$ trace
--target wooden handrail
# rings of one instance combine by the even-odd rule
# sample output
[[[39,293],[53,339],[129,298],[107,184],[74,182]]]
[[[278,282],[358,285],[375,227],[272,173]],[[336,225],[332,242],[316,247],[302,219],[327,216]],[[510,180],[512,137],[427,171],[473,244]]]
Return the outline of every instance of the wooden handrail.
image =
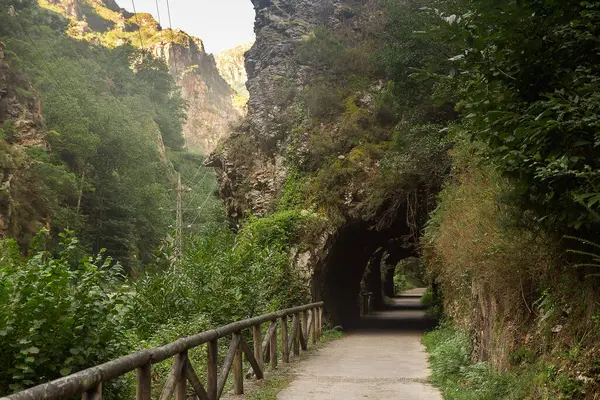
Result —
[[[243,394],[243,377],[240,364],[243,353],[250,362],[257,380],[264,377],[264,357],[270,360],[273,367],[277,365],[277,323],[289,320],[287,316],[293,316],[293,325],[291,335],[287,336],[287,328],[281,329],[284,346],[282,363],[289,362],[289,347],[297,348],[300,344],[305,351],[308,341],[308,336],[312,334],[313,344],[320,338],[322,331],[322,313],[323,301],[284,310],[240,321],[221,327],[177,340],[164,346],[140,351],[41,385],[1,398],[0,400],[67,400],[80,395],[83,399],[101,400],[102,396],[102,384],[132,371],[137,371],[136,400],[150,400],[151,386],[151,366],[176,356],[170,376],[163,390],[161,398],[169,398],[174,392],[176,400],[185,400],[186,384],[188,380],[199,399],[218,400],[232,365],[235,377],[235,394]],[[207,389],[205,389],[193,369],[187,356],[189,350],[208,343]],[[217,361],[217,339],[232,335],[233,339],[219,380],[218,374]],[[241,338],[241,331],[253,328],[254,342],[254,353],[250,352],[250,347]],[[260,326],[268,321],[272,324],[265,337],[266,345],[262,342]]]

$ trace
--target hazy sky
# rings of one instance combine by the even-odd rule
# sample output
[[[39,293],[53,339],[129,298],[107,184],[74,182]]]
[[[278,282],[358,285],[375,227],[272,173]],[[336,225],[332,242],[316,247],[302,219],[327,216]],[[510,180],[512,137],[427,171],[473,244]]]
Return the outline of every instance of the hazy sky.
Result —
[[[169,0],[173,30],[179,28],[191,35],[202,39],[208,53],[215,53],[242,44],[254,39],[253,29],[254,21],[254,10],[250,0]],[[134,0],[136,12],[149,12],[158,20],[156,0]],[[158,0],[161,25],[165,28],[169,27],[166,0]],[[118,4],[129,11],[133,10],[132,0],[117,0]]]

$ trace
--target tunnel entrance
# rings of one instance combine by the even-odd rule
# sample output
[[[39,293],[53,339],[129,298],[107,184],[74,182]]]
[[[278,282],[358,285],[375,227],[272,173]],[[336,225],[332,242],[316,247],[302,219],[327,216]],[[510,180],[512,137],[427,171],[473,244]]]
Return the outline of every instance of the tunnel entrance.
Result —
[[[316,298],[321,299],[325,302],[326,311],[333,324],[341,326],[345,329],[357,327],[361,319],[361,306],[360,297],[361,291],[367,291],[371,293],[371,301],[374,309],[383,309],[385,296],[391,297],[395,296],[394,279],[394,268],[384,271],[382,280],[381,262],[383,257],[387,257],[386,265],[395,265],[402,259],[416,255],[414,245],[403,244],[403,239],[409,235],[410,231],[404,220],[398,219],[395,223],[383,230],[372,229],[371,224],[363,221],[350,223],[340,228],[327,256],[320,268],[316,269],[313,285]],[[367,269],[369,273],[365,276]]]

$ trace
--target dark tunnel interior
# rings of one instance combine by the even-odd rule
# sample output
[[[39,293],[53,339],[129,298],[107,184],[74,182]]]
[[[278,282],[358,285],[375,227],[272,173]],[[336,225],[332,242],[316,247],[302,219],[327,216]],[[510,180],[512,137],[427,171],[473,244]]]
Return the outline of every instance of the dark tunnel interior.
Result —
[[[313,288],[316,298],[321,299],[325,302],[326,312],[332,323],[345,329],[351,329],[359,326],[361,321],[360,304],[361,283],[368,265],[371,269],[365,281],[365,290],[371,293],[371,301],[374,309],[384,309],[384,295],[390,297],[394,296],[394,269],[388,270],[384,285],[381,278],[380,266],[382,257],[386,254],[388,265],[394,265],[404,258],[414,256],[416,251],[409,246],[403,246],[401,239],[410,233],[406,222],[400,218],[385,230],[376,230],[371,228],[370,224],[363,221],[352,223],[340,228],[328,256],[316,274],[313,283]]]

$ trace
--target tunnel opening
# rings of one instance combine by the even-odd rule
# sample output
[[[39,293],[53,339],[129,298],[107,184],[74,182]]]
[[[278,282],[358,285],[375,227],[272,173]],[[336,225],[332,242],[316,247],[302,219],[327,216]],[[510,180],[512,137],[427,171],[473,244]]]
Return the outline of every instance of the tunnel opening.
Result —
[[[355,221],[340,228],[321,267],[317,269],[313,282],[313,290],[317,298],[325,302],[327,315],[332,323],[345,329],[351,329],[359,327],[361,323],[361,293],[370,292],[371,302],[374,309],[385,309],[385,297],[395,297],[394,276],[394,268],[382,271],[382,259],[386,258],[386,264],[395,265],[402,259],[416,255],[415,241],[405,240],[412,234],[404,219],[398,218],[394,223],[385,229],[375,230],[370,223],[363,221]]]

